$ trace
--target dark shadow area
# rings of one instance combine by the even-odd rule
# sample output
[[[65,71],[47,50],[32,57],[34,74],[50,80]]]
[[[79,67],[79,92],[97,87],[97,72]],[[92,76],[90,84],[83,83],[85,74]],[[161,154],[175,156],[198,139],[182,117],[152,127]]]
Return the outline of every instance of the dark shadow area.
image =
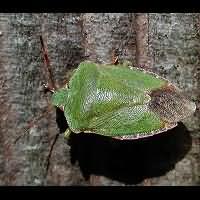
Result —
[[[64,133],[65,131],[68,127],[68,125],[64,115],[64,112],[60,109],[56,107],[56,122],[58,126],[59,130],[60,133]]]
[[[174,168],[176,163],[184,157],[191,147],[192,141],[188,131],[183,123],[179,123],[177,127],[166,132],[146,138],[135,140],[126,140],[122,141],[99,135],[86,133],[74,134],[76,133],[71,134],[68,144],[71,146],[71,161],[73,165],[77,161],[84,176],[87,180],[91,174],[98,175],[102,175],[115,180],[128,184],[137,184],[146,178],[155,177],[163,175]],[[61,121],[60,119],[60,125],[64,126]],[[63,119],[64,123],[66,127],[66,121]],[[60,113],[60,117],[64,114]]]

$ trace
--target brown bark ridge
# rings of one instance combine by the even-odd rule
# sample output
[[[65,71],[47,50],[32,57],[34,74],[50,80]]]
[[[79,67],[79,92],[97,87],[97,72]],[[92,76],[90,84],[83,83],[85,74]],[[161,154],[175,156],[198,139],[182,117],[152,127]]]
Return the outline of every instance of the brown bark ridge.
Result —
[[[103,137],[85,135],[73,136],[69,146],[64,139],[63,135],[59,135],[53,147],[51,156],[47,161],[50,149],[59,130],[56,121],[56,112],[50,102],[50,94],[45,94],[42,90],[42,83],[46,81],[39,36],[42,35],[47,46],[52,69],[53,78],[58,86],[64,85],[69,79],[71,73],[82,60],[90,60],[101,63],[111,63],[113,54],[119,56],[119,60],[129,60],[134,65],[147,68],[170,80],[188,94],[197,104],[197,110],[194,115],[184,121],[184,124],[190,132],[192,139],[192,145],[189,151],[176,161],[171,169],[148,179],[151,185],[197,185],[200,181],[200,156],[200,147],[199,140],[200,136],[199,91],[200,84],[199,61],[200,44],[199,39],[199,14],[181,13],[135,13],[65,13],[47,14],[20,13],[16,14],[0,14],[0,42],[1,46],[0,53],[1,57],[0,64],[0,150],[0,185],[89,185],[83,177],[92,174],[93,185],[132,185],[134,176],[140,173],[142,178],[137,185],[146,185],[144,179],[148,178],[151,167],[156,169],[167,163],[176,152],[171,150],[167,145],[181,146],[181,142],[176,142],[177,138],[185,133],[162,135],[148,140],[124,143],[113,141]],[[14,144],[15,139],[22,134],[30,121],[43,113],[47,113],[29,129],[25,137]],[[147,162],[148,168],[140,169],[138,162],[140,155],[144,159],[139,162]],[[154,155],[158,152],[163,152],[157,161],[154,156],[149,160],[150,151]],[[156,143],[157,140],[162,141],[160,145]],[[182,142],[187,146],[185,141],[182,137]],[[50,164],[47,172],[47,163]],[[142,154],[134,154],[135,151]],[[139,151],[141,144],[143,148]],[[77,160],[76,165],[72,164]]]
[[[149,18],[148,14],[144,13],[139,13],[135,14],[135,21],[136,39],[136,62],[137,66],[144,68],[150,68],[151,66],[151,60],[149,54]]]

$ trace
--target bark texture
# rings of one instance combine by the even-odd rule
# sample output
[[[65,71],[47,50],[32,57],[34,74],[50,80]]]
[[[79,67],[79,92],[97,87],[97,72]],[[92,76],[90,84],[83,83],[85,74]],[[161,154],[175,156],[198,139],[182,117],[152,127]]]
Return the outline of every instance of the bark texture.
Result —
[[[150,13],[89,13],[81,14],[77,13],[37,14],[32,13],[26,14],[20,13],[16,14],[8,13],[0,15],[0,105],[0,185],[132,185],[184,185],[198,185],[200,181],[200,89],[200,23],[200,14],[196,13]],[[48,47],[48,52],[51,62],[53,77],[58,86],[64,85],[69,78],[72,72],[82,60],[91,60],[102,63],[111,63],[113,56],[119,56],[119,60],[130,60],[134,66],[143,67],[158,73],[175,84],[189,95],[197,103],[197,110],[194,115],[187,119],[175,129],[165,134],[138,141],[120,142],[102,136],[80,135],[73,135],[67,143],[61,133],[53,147],[51,157],[48,155],[56,136],[60,130],[56,119],[59,114],[50,102],[50,94],[45,94],[42,89],[42,83],[46,81],[39,37],[42,34]],[[42,118],[35,123],[24,137],[15,144],[15,139],[25,132],[28,122],[43,114]],[[89,176],[91,176],[90,181],[86,180]]]

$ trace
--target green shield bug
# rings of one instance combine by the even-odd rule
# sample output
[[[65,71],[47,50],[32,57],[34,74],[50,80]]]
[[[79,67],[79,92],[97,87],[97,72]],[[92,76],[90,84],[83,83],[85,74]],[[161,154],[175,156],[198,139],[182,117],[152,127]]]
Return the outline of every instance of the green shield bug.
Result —
[[[165,79],[153,73],[133,67],[127,68],[121,65],[108,65],[98,64],[91,62],[82,62],[75,71],[70,80],[69,83],[62,88],[54,92],[52,99],[53,105],[62,108],[71,131],[78,133],[84,132],[93,133],[120,139],[132,139],[150,136],[159,133],[163,132],[176,126],[177,122],[192,114],[196,108],[195,103],[186,98],[178,88]]]
[[[121,64],[115,59],[114,64],[99,64],[88,61],[81,62],[72,75],[68,83],[59,89],[56,88],[52,78],[48,56],[41,36],[41,42],[49,78],[49,83],[47,87],[53,94],[52,99],[52,104],[63,111],[69,127],[64,135],[68,137],[71,132],[78,133],[84,132],[98,134],[119,139],[134,139],[151,136],[168,130],[174,128],[178,122],[194,113],[196,109],[195,103],[185,96],[181,90],[167,80],[152,72],[142,69]]]

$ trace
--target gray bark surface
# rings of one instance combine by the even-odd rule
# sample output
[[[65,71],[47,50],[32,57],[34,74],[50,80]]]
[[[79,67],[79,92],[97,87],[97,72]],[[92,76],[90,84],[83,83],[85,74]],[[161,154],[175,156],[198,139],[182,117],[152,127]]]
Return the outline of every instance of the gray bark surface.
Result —
[[[92,171],[90,180],[85,180],[83,175],[82,164],[89,165],[82,156],[73,165],[72,158],[73,151],[61,133],[58,137],[52,151],[51,157],[47,157],[55,138],[59,132],[59,128],[56,122],[56,110],[50,103],[50,93],[45,94],[42,89],[42,83],[46,82],[44,66],[39,37],[42,33],[46,44],[52,68],[53,76],[57,86],[62,86],[68,81],[71,73],[83,59],[103,63],[111,63],[114,55],[118,55],[120,60],[130,60],[134,66],[143,67],[155,72],[168,79],[180,88],[196,102],[197,109],[193,116],[183,121],[189,132],[191,139],[191,146],[183,156],[175,162],[173,168],[155,177],[145,177],[137,185],[146,185],[146,179],[153,185],[198,185],[200,181],[200,92],[200,27],[199,22],[200,14],[178,13],[153,13],[149,14],[117,13],[89,13],[81,14],[77,13],[35,14],[17,14],[1,13],[0,19],[0,101],[0,185],[125,185],[132,185],[132,182],[127,182],[115,176],[109,176],[110,172],[115,170],[112,166],[118,165],[117,171],[127,163],[119,163],[123,155],[116,155],[119,162],[110,164],[106,159],[95,161],[97,165],[102,165],[108,171],[98,172]],[[99,152],[93,156],[93,146],[89,141],[93,142],[97,139],[88,138],[88,142],[81,137],[75,139],[77,146],[74,151],[76,155],[85,149],[84,144],[89,146],[86,152],[90,161],[104,151],[99,144]],[[42,118],[36,121],[32,127],[28,128],[28,123],[43,114]],[[15,144],[14,142],[18,136],[24,133],[27,128],[27,134]],[[110,143],[116,150],[121,144]]]

